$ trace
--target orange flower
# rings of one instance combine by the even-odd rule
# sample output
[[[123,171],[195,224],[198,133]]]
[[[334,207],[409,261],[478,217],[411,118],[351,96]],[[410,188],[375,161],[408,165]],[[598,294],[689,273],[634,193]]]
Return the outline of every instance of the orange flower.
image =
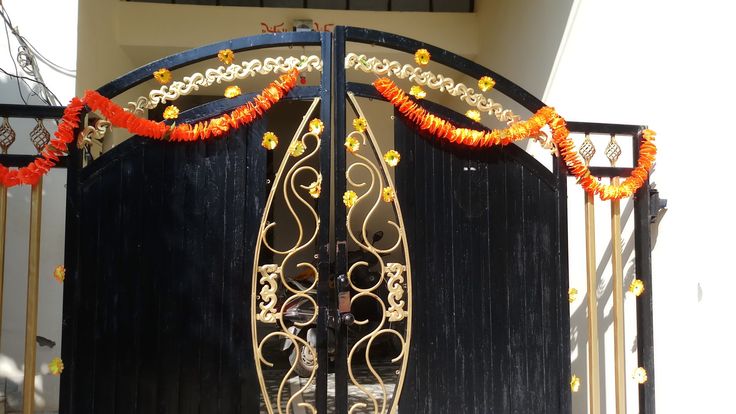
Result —
[[[472,110],[468,110],[465,114],[467,117],[476,122],[480,122],[481,118],[481,115],[479,111],[471,109]]]
[[[229,65],[233,62],[234,58],[234,54],[232,50],[228,49],[224,49],[219,51],[217,56],[219,60],[227,65]]]
[[[172,75],[170,71],[169,70],[165,68],[161,68],[153,73],[154,78],[160,83],[165,85],[172,81]]]
[[[360,147],[360,142],[355,138],[351,136],[348,136],[345,141],[344,145],[346,148],[350,153],[354,153],[358,151]]]
[[[356,131],[360,132],[364,132],[367,128],[367,122],[365,118],[359,117],[361,118],[355,118],[353,121],[353,126]]]
[[[169,105],[171,106],[166,107],[163,113],[163,118],[169,120],[178,118],[179,113],[179,109],[175,106],[173,105]]]
[[[316,118],[310,121],[309,126],[310,132],[315,133],[313,134],[319,135],[323,132],[324,128],[324,124],[320,119]]]
[[[479,79],[478,84],[479,88],[483,91],[485,92],[493,88],[494,87],[496,83],[491,77],[488,76],[484,76]]]
[[[52,374],[56,376],[60,375],[63,371],[64,369],[64,365],[62,360],[58,357],[54,357],[48,365],[49,371]]]
[[[261,145],[268,150],[272,150],[276,148],[278,144],[278,137],[274,133],[269,131],[269,132],[264,133],[262,140],[262,144]]]
[[[65,269],[64,265],[58,265],[54,270],[53,275],[56,280],[61,283],[64,282],[65,278]]]
[[[427,49],[420,49],[415,52],[415,62],[420,65],[427,65],[431,59],[431,55]]]
[[[426,97],[426,93],[421,86],[415,85],[410,88],[410,90],[409,94],[417,99],[422,99]]]
[[[237,85],[233,85],[226,88],[224,95],[227,98],[233,98],[238,96],[242,94],[241,88]]]

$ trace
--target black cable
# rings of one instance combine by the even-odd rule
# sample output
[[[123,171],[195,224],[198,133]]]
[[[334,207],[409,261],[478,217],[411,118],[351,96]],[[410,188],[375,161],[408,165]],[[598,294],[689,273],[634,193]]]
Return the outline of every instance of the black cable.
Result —
[[[3,17],[5,21],[5,30],[9,55],[10,55],[12,61],[15,69],[15,75],[17,83],[17,86],[20,98],[24,103],[24,104],[28,105],[28,103],[24,97],[21,88],[20,84],[21,80],[19,74],[18,76],[18,71],[17,67],[12,51],[10,44],[10,39],[8,31],[8,23],[4,13],[2,13]]]

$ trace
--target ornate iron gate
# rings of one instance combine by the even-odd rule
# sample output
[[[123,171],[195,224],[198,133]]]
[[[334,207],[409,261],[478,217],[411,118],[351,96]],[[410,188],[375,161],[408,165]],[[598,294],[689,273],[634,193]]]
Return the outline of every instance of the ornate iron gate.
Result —
[[[569,332],[566,249],[566,172],[558,163],[551,172],[516,146],[472,153],[432,141],[414,130],[396,113],[393,121],[372,118],[365,113],[363,99],[386,100],[370,85],[347,81],[352,69],[390,72],[389,63],[348,52],[353,43],[374,44],[408,54],[426,48],[436,62],[476,78],[492,75],[498,90],[534,112],[544,104],[505,78],[450,52],[411,39],[364,29],[338,27],[334,33],[285,33],[256,36],[211,45],[168,57],[139,69],[99,89],[102,95],[112,98],[149,78],[160,67],[174,69],[215,56],[226,47],[236,52],[290,45],[319,46],[318,57],[304,56],[272,65],[309,65],[321,71],[317,85],[296,87],[283,99],[302,102],[303,117],[290,140],[282,139],[280,156],[257,147],[271,127],[269,115],[212,143],[152,143],[132,138],[82,169],[70,168],[67,269],[74,274],[65,288],[64,356],[68,373],[62,380],[62,412],[267,413],[570,412]],[[181,114],[180,122],[204,119],[236,107],[254,95],[211,102]],[[484,128],[449,110],[426,101],[426,107],[461,126]],[[378,122],[394,122],[394,141],[388,146],[371,128]],[[98,206],[103,201],[117,213],[107,221]],[[80,152],[72,151],[69,165],[81,165]],[[96,228],[83,225],[95,217]]]

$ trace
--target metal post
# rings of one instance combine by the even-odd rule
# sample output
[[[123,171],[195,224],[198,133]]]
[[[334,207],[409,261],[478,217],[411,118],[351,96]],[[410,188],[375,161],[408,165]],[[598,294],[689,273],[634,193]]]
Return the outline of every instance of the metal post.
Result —
[[[31,195],[29,242],[28,280],[27,295],[25,351],[23,398],[23,414],[33,414],[34,408],[35,384],[36,347],[38,301],[39,273],[40,251],[41,223],[42,191],[43,187],[41,178],[38,183],[32,186]]]
[[[0,183],[0,343],[2,336],[2,318],[4,291],[4,271],[5,249],[6,230],[7,208],[7,188]],[[1,154],[6,154],[7,152],[4,148]]]
[[[620,200],[611,200],[611,207],[612,257],[612,266],[613,274],[612,278],[614,305],[613,303],[614,319],[614,345],[616,414],[626,414],[625,353],[624,308],[623,275],[623,269],[621,245]],[[614,185],[619,185],[619,177],[613,177],[610,182]]]
[[[585,214],[586,248],[587,288],[588,293],[587,297],[588,319],[588,352],[589,414],[600,414],[600,380],[599,376],[600,370],[598,325],[597,294],[597,286],[598,288],[596,261],[595,234],[595,214],[594,195],[586,192],[585,195]]]

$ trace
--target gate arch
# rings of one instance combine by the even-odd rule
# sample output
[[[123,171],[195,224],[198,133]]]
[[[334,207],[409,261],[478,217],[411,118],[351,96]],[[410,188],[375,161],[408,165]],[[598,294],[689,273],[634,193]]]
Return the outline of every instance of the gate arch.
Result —
[[[253,412],[259,404],[259,386],[248,332],[251,321],[251,269],[267,192],[267,156],[258,146],[266,127],[263,119],[230,133],[226,143],[166,143],[129,139],[84,168],[70,167],[67,266],[70,276],[65,288],[63,355],[68,371],[62,379],[62,412],[209,412]],[[569,412],[569,353],[567,300],[565,170],[556,163],[551,173],[518,147],[472,153],[429,141],[403,123],[396,114],[395,145],[404,158],[395,173],[397,197],[404,209],[404,228],[412,269],[414,301],[407,320],[415,326],[407,357],[403,396],[387,405],[398,406],[398,412]],[[348,132],[345,123],[348,94],[383,99],[371,87],[350,83],[344,66],[347,42],[370,43],[409,53],[426,47],[435,61],[475,77],[492,75],[497,89],[533,112],[543,106],[542,102],[498,74],[440,48],[399,36],[365,29],[339,27],[332,33],[284,33],[255,36],[218,43],[168,57],[139,68],[97,90],[110,99],[147,80],[157,68],[179,68],[214,56],[225,47],[237,52],[289,45],[321,46],[322,72],[319,86],[296,87],[284,99],[305,100],[321,97],[320,116],[325,122],[318,158],[323,181],[334,181],[334,195],[326,184],[316,205],[320,228],[314,245],[320,279],[317,288],[317,365],[314,409],[318,412],[362,412],[349,399],[349,328],[342,320],[334,285],[335,279],[349,271],[347,219],[340,197],[346,189],[347,156],[340,145]],[[430,218],[453,232],[458,229],[488,243],[485,250],[473,243],[461,256],[443,256],[442,232],[429,231]],[[416,191],[417,182],[412,173],[419,169],[449,176],[452,197],[434,197]],[[218,100],[183,113],[179,122],[206,119],[247,101],[253,94],[231,100]],[[492,183],[506,183],[503,194],[469,186],[461,190],[456,175],[465,168],[474,168]],[[469,299],[453,301],[453,328],[441,332],[427,320],[438,320],[445,310],[431,304],[449,294]],[[513,237],[519,245],[534,244],[535,256],[504,256],[502,243]],[[427,102],[428,107],[459,125],[469,125],[463,117]],[[434,201],[453,213],[449,221],[441,214],[420,207]],[[226,230],[233,216],[240,220],[220,241],[208,223]],[[182,208],[191,195],[211,197],[215,206],[196,201],[191,209]],[[335,401],[327,398],[328,379],[334,370]],[[504,224],[494,222],[518,209],[525,212]],[[330,354],[329,326],[336,328],[335,352]],[[81,153],[72,150],[68,163],[81,166]],[[334,211],[334,245],[329,240],[330,210]],[[102,202],[116,212],[110,220],[98,206]],[[459,348],[471,351],[452,358],[434,353],[451,353]],[[450,164],[436,169],[426,167],[440,158]],[[485,255],[497,260],[503,270],[496,273]],[[451,278],[435,269],[455,265]],[[446,191],[443,185],[431,189],[432,180],[421,182],[433,191]],[[217,332],[208,331],[214,318],[221,321]],[[453,234],[449,248],[462,246]],[[229,177],[236,177],[240,193],[230,184]],[[230,189],[221,200],[216,188]],[[482,330],[471,318],[480,314]],[[542,329],[541,342],[531,328]],[[334,134],[330,101],[334,99]],[[471,281],[487,282],[478,290]],[[528,187],[514,187],[515,182],[528,182]],[[187,235],[185,222],[195,227]],[[197,358],[197,368],[187,364]],[[221,328],[230,321],[232,330]]]

